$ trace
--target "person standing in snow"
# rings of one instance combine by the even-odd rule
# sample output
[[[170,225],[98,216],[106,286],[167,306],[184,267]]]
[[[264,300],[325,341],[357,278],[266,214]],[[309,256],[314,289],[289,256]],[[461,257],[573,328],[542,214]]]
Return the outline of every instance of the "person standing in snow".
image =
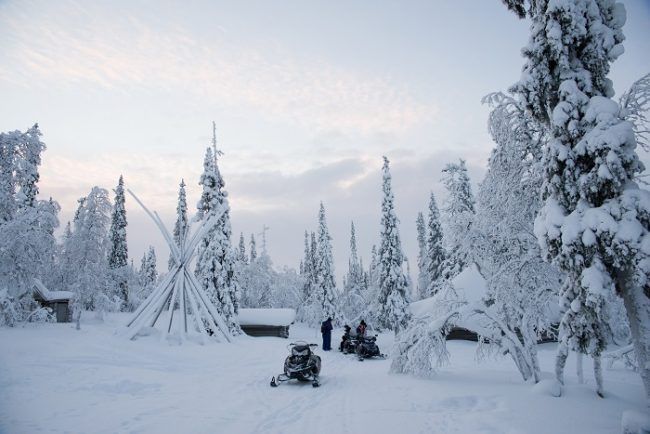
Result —
[[[327,351],[331,350],[331,333],[333,328],[332,323],[332,318],[328,317],[326,321],[323,322],[321,326],[321,330],[323,342],[323,351]]]

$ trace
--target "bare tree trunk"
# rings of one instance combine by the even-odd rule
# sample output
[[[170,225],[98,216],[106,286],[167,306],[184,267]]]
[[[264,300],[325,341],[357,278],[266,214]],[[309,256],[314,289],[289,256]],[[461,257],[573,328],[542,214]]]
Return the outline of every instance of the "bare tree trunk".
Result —
[[[579,384],[584,384],[583,363],[583,354],[579,352],[576,352],[576,371],[578,379]]]
[[[616,284],[618,293],[622,297],[627,314],[639,371],[644,387],[646,395],[646,404],[650,406],[650,301],[644,292],[645,289],[633,284],[632,273],[628,271],[619,274]]]
[[[568,347],[565,342],[560,341],[558,345],[558,352],[556,356],[556,362],[555,371],[557,380],[560,384],[564,385],[564,370],[566,363],[568,355]]]
[[[604,398],[604,392],[603,379],[601,361],[601,355],[593,355],[594,370],[594,374],[596,382],[597,394],[599,397]]]
[[[76,330],[80,330],[80,324],[81,312],[81,308],[76,308],[75,310],[75,314]]]

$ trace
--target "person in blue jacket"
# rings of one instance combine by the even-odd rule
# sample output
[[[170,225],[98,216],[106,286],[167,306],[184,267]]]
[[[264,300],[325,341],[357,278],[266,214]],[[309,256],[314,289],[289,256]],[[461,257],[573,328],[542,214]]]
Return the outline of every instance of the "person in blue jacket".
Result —
[[[326,321],[323,322],[321,326],[321,330],[323,342],[323,351],[327,351],[331,350],[331,333],[333,328],[332,325],[332,318],[328,317]]]

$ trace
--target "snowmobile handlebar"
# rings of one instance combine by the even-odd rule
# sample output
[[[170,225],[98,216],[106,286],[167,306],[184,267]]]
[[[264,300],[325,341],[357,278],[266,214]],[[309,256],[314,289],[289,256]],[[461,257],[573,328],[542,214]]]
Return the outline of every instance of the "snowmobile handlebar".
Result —
[[[311,347],[318,347],[319,345],[315,343],[308,343],[305,341],[295,341],[297,342],[293,342],[288,345],[289,347],[299,345],[307,345]]]

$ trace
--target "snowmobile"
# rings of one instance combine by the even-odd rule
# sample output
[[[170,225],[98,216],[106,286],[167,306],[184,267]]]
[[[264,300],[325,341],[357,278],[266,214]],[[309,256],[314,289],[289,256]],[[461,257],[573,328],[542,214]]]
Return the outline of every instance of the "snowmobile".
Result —
[[[312,352],[311,347],[317,347],[317,344],[309,344],[303,341],[300,341],[289,344],[290,354],[285,360],[284,367],[284,372],[273,377],[270,383],[271,387],[277,387],[281,382],[288,381],[292,379],[296,379],[304,382],[311,381],[313,387],[320,387],[319,376],[321,368],[321,358]]]
[[[350,331],[342,341],[340,347],[341,352],[347,354],[356,353],[356,349],[360,341],[356,333]]]
[[[387,356],[381,353],[377,344],[376,343],[377,335],[373,336],[361,336],[357,338],[357,343],[355,348],[355,352],[359,360],[362,361],[367,358],[377,357],[380,358],[384,358]]]

